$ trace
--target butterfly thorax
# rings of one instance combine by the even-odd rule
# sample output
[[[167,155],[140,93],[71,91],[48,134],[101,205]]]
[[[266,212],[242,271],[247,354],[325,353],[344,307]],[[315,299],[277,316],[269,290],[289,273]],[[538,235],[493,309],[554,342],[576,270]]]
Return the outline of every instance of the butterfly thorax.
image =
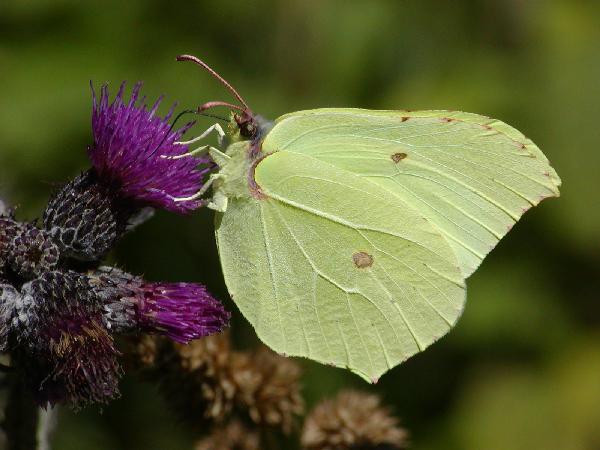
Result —
[[[218,178],[214,183],[213,188],[213,203],[221,205],[219,209],[223,211],[226,209],[227,199],[261,199],[262,195],[254,179],[254,173],[256,166],[264,157],[259,150],[252,151],[255,146],[260,149],[260,141],[253,142],[248,140],[231,143],[224,154],[217,155],[213,155],[213,158],[219,167]]]

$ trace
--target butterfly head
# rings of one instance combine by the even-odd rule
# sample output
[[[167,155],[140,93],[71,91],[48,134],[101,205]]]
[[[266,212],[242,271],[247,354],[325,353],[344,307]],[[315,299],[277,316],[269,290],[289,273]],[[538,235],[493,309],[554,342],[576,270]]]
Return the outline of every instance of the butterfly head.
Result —
[[[236,104],[223,101],[211,101],[203,104],[197,108],[196,113],[202,114],[211,109],[218,107],[224,107],[229,108],[232,112],[232,124],[236,134],[239,133],[239,139],[244,140],[258,140],[270,127],[270,123],[258,115],[254,114],[246,102],[231,84],[204,62],[195,56],[189,55],[181,55],[177,57],[177,61],[190,61],[194,63],[210,73],[216,79],[227,88],[239,104]]]

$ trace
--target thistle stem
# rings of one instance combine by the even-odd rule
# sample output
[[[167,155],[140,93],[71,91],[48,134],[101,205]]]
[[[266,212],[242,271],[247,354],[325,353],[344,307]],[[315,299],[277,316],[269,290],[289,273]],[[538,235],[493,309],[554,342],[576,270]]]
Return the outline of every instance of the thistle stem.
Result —
[[[39,418],[37,428],[37,439],[38,443],[37,450],[51,450],[51,439],[56,427],[58,418],[57,407],[44,409],[39,408]]]
[[[8,395],[5,407],[5,415],[2,427],[5,433],[6,447],[7,450],[37,450],[37,445],[36,432],[38,424],[38,408],[34,401],[30,391],[25,384],[21,376],[15,373],[10,373],[8,376]]]

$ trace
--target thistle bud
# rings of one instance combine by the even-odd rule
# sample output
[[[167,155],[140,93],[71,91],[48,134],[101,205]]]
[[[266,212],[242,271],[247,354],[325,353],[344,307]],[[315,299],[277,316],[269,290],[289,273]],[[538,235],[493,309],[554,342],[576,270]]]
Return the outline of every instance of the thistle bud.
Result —
[[[15,321],[15,316],[17,305],[21,298],[21,294],[11,285],[0,279],[0,352],[3,352],[7,350],[9,346],[9,337],[13,322]]]
[[[9,258],[13,270],[21,277],[28,279],[43,272],[52,270],[57,266],[60,256],[59,248],[45,231],[38,229],[32,225],[28,224],[21,227],[14,237],[11,246],[12,253]]]
[[[22,231],[23,225],[17,222],[11,217],[0,215],[0,273],[1,275],[9,264],[12,253],[13,242],[17,234]]]
[[[52,235],[64,254],[77,259],[93,261],[101,258],[112,248],[119,237],[126,231],[130,218],[137,208],[120,200],[117,193],[107,185],[100,182],[93,171],[87,171],[68,183],[51,198],[44,212],[43,220],[45,229]]]

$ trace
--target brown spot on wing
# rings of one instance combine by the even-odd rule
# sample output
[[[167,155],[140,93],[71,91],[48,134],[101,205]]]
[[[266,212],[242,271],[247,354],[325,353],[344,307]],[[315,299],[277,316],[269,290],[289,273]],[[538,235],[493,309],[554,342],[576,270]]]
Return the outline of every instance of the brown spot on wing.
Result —
[[[391,155],[391,159],[392,159],[394,163],[399,163],[399,162],[407,157],[407,154],[402,152],[400,152]]]
[[[352,255],[352,258],[354,263],[357,268],[365,268],[370,267],[372,266],[374,261],[373,256],[365,252],[360,251],[362,252],[357,252]]]

